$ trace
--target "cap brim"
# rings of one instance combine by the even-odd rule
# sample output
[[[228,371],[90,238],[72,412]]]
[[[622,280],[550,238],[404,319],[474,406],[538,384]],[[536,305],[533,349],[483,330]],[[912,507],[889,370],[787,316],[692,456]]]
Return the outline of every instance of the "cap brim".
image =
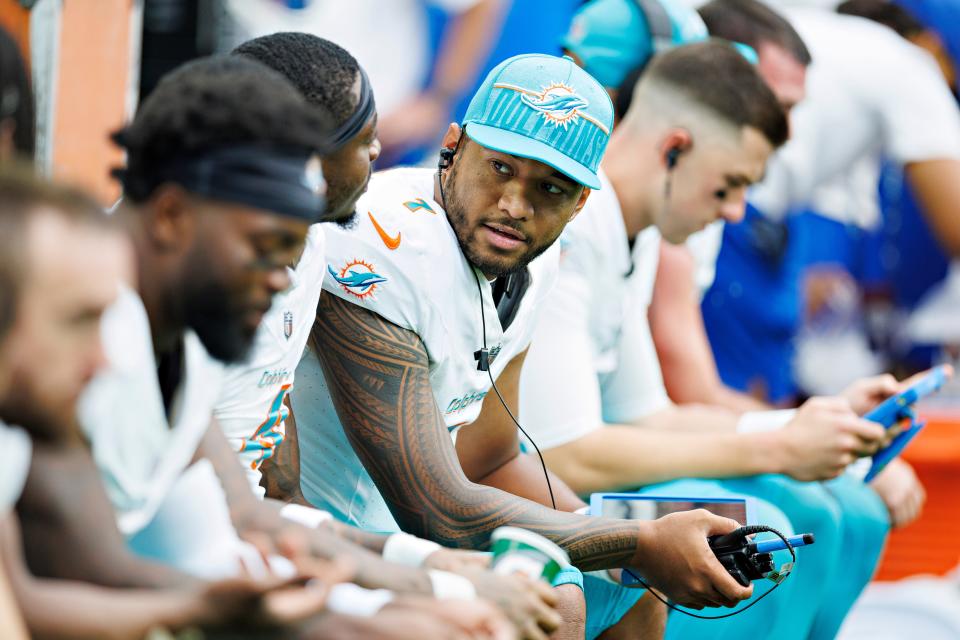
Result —
[[[599,190],[601,186],[598,174],[548,145],[520,134],[487,125],[467,122],[465,128],[468,136],[482,146],[499,152],[539,161],[552,167],[576,182],[594,190]]]

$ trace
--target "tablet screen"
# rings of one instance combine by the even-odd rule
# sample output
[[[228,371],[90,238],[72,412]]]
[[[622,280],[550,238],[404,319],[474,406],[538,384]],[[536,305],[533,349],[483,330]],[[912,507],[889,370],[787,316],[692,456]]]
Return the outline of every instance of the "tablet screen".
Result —
[[[744,525],[751,523],[751,510],[747,499],[720,499],[644,496],[633,494],[594,494],[591,501],[591,514],[605,517],[621,519],[652,520],[672,513],[697,509],[705,509],[717,515],[732,519]]]

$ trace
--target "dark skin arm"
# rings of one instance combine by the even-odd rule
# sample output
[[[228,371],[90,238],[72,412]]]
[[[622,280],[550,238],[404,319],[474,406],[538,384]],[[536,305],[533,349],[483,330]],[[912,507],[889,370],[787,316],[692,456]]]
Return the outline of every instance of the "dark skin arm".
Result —
[[[302,493],[300,483],[299,446],[295,419],[288,394],[284,401],[289,413],[288,417],[284,422],[284,438],[281,446],[277,447],[275,455],[264,461],[260,468],[262,475],[260,484],[264,487],[267,497],[281,502],[298,504],[306,506],[311,506]]]
[[[87,450],[80,446],[57,448],[36,446],[27,482],[17,509],[24,535],[24,551],[32,572],[36,575],[86,581],[105,586],[158,588],[191,585],[196,582],[193,578],[167,567],[141,559],[131,553],[115,524],[115,513],[107,498],[99,473]]]
[[[769,410],[771,407],[748,395],[726,387],[720,379],[708,340],[694,287],[695,262],[685,246],[674,246],[661,241],[660,260],[649,315],[650,328],[660,362],[665,386],[671,399],[678,404],[698,403],[719,406],[738,412]]]
[[[0,522],[0,554],[7,569],[11,584],[32,637],[36,638],[107,639],[141,639],[149,629],[159,625],[175,630],[200,621],[204,614],[198,594],[192,591],[116,589],[108,589],[78,582],[34,578],[23,564],[20,533],[15,517],[11,515]]]
[[[635,566],[677,601],[700,606],[730,602],[746,596],[718,565],[701,536],[714,526],[735,528],[733,521],[709,521],[703,512],[690,512],[652,522],[620,521],[559,512],[492,487],[472,483],[464,472],[431,390],[428,355],[418,336],[332,294],[321,297],[312,339],[349,440],[403,529],[450,546],[480,549],[487,547],[492,529],[508,524],[538,532],[566,549],[574,564],[586,570]]]
[[[225,491],[233,523],[241,536],[292,553],[306,553],[323,559],[348,558],[356,570],[354,582],[366,588],[386,588],[405,593],[432,594],[432,587],[426,572],[385,562],[380,556],[346,540],[328,527],[309,528],[288,520],[280,515],[281,502],[258,500],[251,491],[241,465],[219,427],[214,421],[210,426],[198,449],[197,458],[206,458],[212,463]]]
[[[12,588],[32,637],[47,640],[140,640],[152,629],[161,628],[174,632],[186,629],[203,629],[209,638],[246,638],[251,639],[317,637],[347,637],[340,634],[352,628],[350,620],[321,611],[328,591],[315,585],[308,594],[298,582],[256,581],[242,577],[213,583],[196,583],[193,587],[172,589],[108,588],[77,581],[37,578],[31,574],[22,559],[22,541],[16,517],[10,515],[0,521],[0,562],[7,570]],[[316,576],[320,581],[333,577],[334,572]],[[300,633],[301,626],[311,629],[306,635]]]
[[[484,399],[481,412],[476,421],[462,428],[457,438],[456,449],[464,473],[473,482],[496,488],[546,506],[552,506],[543,468],[536,452],[521,455],[517,427],[492,390]],[[496,381],[504,400],[515,416],[519,401],[519,382],[526,351],[513,359]],[[548,470],[557,510],[571,512],[586,506],[565,482]]]

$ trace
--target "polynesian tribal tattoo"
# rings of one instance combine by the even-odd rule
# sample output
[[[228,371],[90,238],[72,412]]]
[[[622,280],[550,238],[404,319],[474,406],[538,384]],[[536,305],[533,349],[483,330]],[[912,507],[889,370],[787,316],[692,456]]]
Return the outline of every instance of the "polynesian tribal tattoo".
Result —
[[[630,562],[637,550],[637,523],[576,515],[557,511],[491,487],[471,483],[463,473],[453,443],[431,390],[428,355],[419,337],[354,304],[329,294],[319,300],[317,319],[311,334],[311,346],[317,353],[345,433],[403,530],[448,546],[475,549],[486,548],[491,531],[502,525],[518,526],[540,533],[566,549],[575,565],[585,570],[618,567]]]

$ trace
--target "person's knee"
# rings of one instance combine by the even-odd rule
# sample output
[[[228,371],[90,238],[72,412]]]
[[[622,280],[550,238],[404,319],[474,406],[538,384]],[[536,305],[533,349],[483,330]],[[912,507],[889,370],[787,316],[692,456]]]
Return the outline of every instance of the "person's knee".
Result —
[[[842,521],[844,541],[858,546],[864,549],[880,549],[885,541],[890,529],[889,512],[880,497],[868,486],[861,483],[856,483],[844,478],[828,484],[827,489],[838,504],[843,513]]]
[[[822,484],[813,482],[799,482],[783,476],[766,476],[757,481],[764,487],[760,494],[784,511],[796,529],[814,533],[825,540],[832,538],[839,533],[844,515],[840,505]]]
[[[551,640],[582,640],[585,636],[586,614],[586,603],[583,591],[580,587],[574,584],[564,584],[553,588],[558,597],[558,603],[557,608],[562,620],[560,627],[550,636]]]

